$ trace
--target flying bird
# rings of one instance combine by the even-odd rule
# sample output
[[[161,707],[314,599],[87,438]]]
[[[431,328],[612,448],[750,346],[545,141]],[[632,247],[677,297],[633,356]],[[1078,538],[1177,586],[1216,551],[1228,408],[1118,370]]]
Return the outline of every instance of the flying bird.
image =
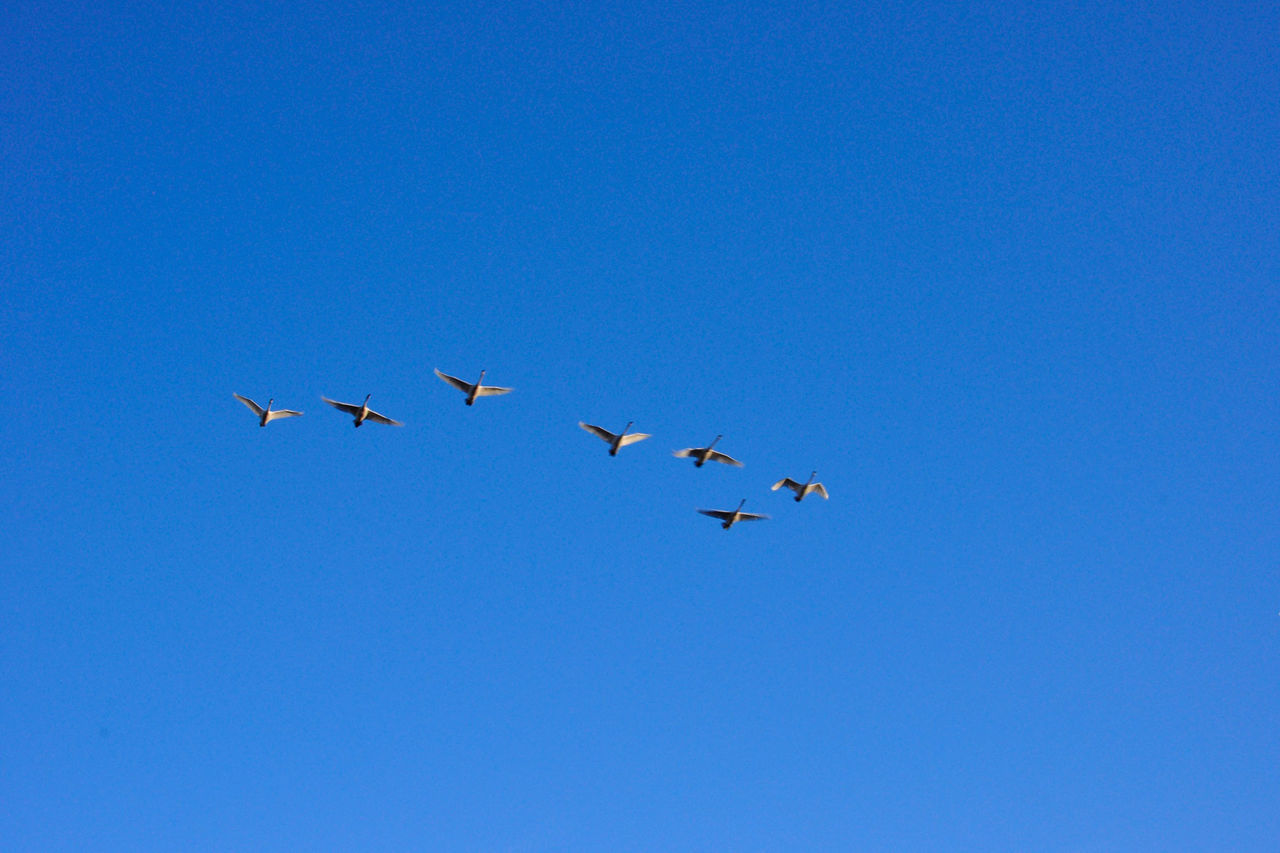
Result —
[[[272,410],[271,406],[274,400],[270,399],[266,407],[262,407],[252,400],[238,394],[232,394],[259,417],[260,427],[264,427],[271,421],[277,419],[297,416],[301,416],[303,412],[288,410]]]
[[[583,422],[578,422],[581,428],[595,435],[610,445],[609,455],[616,456],[620,448],[651,437],[651,435],[639,433],[627,434],[627,430],[631,427],[634,422],[629,422],[621,433],[616,435],[598,426],[587,424]]]
[[[673,455],[677,457],[695,459],[695,467],[701,467],[708,461],[714,461],[743,468],[743,463],[725,454],[714,450],[714,446],[722,436],[718,435],[709,446],[702,448],[690,448],[674,451]]]
[[[817,471],[813,471],[807,483],[802,484],[788,477],[780,480],[771,487],[774,492],[783,487],[789,488],[796,493],[795,501],[799,502],[806,496],[812,493],[820,495],[824,499],[828,499],[828,494],[822,483],[813,482]]]
[[[745,497],[734,511],[698,509],[699,513],[722,520],[722,529],[728,530],[736,523],[740,521],[768,520],[769,515],[742,512],[741,508],[745,503]]]
[[[366,420],[378,423],[402,427],[402,423],[387,417],[370,409],[367,404],[372,394],[368,394],[361,405],[338,402],[322,396],[323,401],[344,412],[354,416],[354,425],[357,429]]]
[[[502,395],[511,392],[512,388],[493,386],[486,386],[481,384],[486,371],[481,371],[479,379],[473,384],[435,369],[435,374],[441,379],[466,394],[466,405],[471,406],[477,397]]]

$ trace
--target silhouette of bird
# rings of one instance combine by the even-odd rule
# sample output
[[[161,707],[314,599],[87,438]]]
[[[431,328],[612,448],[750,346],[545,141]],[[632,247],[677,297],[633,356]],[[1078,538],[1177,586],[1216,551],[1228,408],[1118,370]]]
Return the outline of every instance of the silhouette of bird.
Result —
[[[743,467],[743,463],[723,453],[712,449],[722,436],[718,435],[709,446],[702,448],[690,448],[674,451],[673,455],[677,457],[695,459],[695,467],[701,467],[708,461],[714,461],[738,467]]]
[[[435,369],[435,374],[441,379],[466,394],[466,405],[471,406],[477,397],[502,395],[511,392],[512,388],[493,386],[486,386],[481,384],[486,371],[481,371],[479,379],[473,384]]]
[[[616,435],[598,426],[587,424],[583,422],[578,422],[581,428],[595,435],[610,445],[609,455],[616,456],[620,448],[651,437],[651,435],[639,433],[627,434],[627,430],[631,427],[634,421],[627,424],[622,433]]]
[[[817,471],[813,471],[807,483],[802,484],[788,477],[784,478],[773,485],[771,489],[775,491],[782,487],[790,489],[796,493],[795,501],[799,502],[809,494],[818,494],[824,499],[828,499],[828,494],[822,483],[813,482]]]
[[[764,514],[748,513],[741,512],[741,508],[745,503],[745,497],[734,511],[698,509],[698,512],[721,520],[723,529],[728,530],[737,522],[742,521],[764,520],[770,517]]]
[[[357,429],[367,420],[378,423],[402,427],[402,423],[387,417],[370,409],[367,404],[372,394],[368,394],[365,399],[364,403],[359,405],[335,401],[325,397],[321,397],[325,402],[334,407],[353,416],[354,420],[354,425]]]
[[[260,427],[264,427],[272,420],[297,416],[301,416],[304,412],[283,409],[274,411],[270,408],[274,400],[270,398],[265,409],[249,398],[233,393],[233,395],[255,413],[259,418]]]

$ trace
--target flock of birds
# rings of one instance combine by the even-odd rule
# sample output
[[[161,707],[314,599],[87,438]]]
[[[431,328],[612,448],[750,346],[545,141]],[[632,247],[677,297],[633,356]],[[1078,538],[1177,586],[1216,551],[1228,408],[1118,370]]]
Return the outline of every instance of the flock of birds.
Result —
[[[465,404],[471,406],[478,397],[503,395],[511,392],[512,388],[483,384],[484,370],[474,384],[435,369],[436,376],[466,395]],[[353,417],[355,428],[360,427],[365,421],[400,427],[402,423],[369,408],[370,393],[361,404],[346,403],[322,397],[327,404]],[[622,447],[650,438],[649,434],[628,432],[634,422],[629,422],[620,433],[615,434],[599,426],[580,422],[578,426],[609,444],[609,456],[616,456]],[[708,446],[676,450],[673,455],[682,458],[692,458],[696,467],[702,467],[709,460],[741,468],[743,463],[713,448],[723,436],[718,435]],[[829,495],[822,483],[815,481],[816,470],[804,484],[786,476],[772,485],[773,492],[783,487],[794,491],[796,503],[813,493],[827,500]],[[722,529],[727,530],[740,521],[765,520],[769,515],[742,511],[745,497],[734,510],[698,509],[699,513],[721,520]],[[301,416],[303,412],[286,409],[272,409],[273,397],[264,408],[248,397],[233,395],[258,417],[261,428],[273,420]]]

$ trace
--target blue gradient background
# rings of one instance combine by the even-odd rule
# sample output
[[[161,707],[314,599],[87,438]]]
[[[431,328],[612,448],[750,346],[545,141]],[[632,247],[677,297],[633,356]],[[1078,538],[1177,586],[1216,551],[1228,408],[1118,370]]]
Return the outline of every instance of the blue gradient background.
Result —
[[[0,568],[0,844],[8,849],[737,849],[1274,850],[1280,833],[1280,679],[1280,403],[1280,12],[1273,3],[907,4],[852,9],[840,4],[185,4],[16,2],[0,16],[0,332],[5,541]],[[517,388],[468,410],[431,368]],[[655,436],[612,459],[576,420],[616,430],[629,420]],[[797,505],[768,485],[816,468],[833,497]],[[407,425],[352,427],[318,397],[361,401]],[[719,433],[744,470],[671,459]],[[725,531],[693,509],[738,503],[774,519]],[[307,412],[261,431],[231,392]]]

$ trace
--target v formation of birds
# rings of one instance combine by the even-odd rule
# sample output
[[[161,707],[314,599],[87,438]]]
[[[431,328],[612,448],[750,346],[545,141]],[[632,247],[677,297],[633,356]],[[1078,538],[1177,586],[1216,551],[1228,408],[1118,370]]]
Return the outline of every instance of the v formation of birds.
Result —
[[[435,369],[436,376],[466,395],[465,404],[471,406],[478,397],[505,395],[513,388],[483,385],[484,370],[474,384]],[[399,427],[404,424],[369,408],[370,393],[361,404],[340,402],[322,396],[327,404],[351,416],[357,429],[366,421]],[[630,422],[617,434],[595,425],[579,422],[582,429],[596,436],[609,445],[609,454],[615,457],[623,447],[650,438],[650,434],[629,432],[634,422]],[[713,448],[723,436],[718,435],[708,446],[676,450],[673,456],[694,459],[695,467],[702,467],[708,460],[743,468],[743,462]],[[794,492],[796,503],[813,493],[827,500],[829,495],[822,483],[815,481],[816,470],[804,484],[786,476],[772,485],[773,492],[784,487]],[[745,497],[734,510],[698,509],[699,513],[718,519],[723,529],[728,530],[737,522],[768,519],[768,515],[742,511]],[[272,420],[300,416],[303,412],[286,409],[272,409],[273,397],[264,408],[248,397],[233,394],[259,418],[259,427],[264,427]]]

